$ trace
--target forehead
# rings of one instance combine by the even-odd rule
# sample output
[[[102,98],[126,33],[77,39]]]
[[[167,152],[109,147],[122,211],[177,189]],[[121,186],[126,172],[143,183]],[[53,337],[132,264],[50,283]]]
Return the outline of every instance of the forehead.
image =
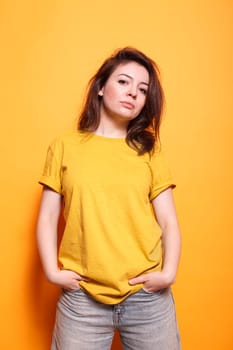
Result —
[[[149,74],[145,67],[141,65],[136,62],[132,61],[124,63],[122,63],[117,66],[113,72],[112,75],[116,76],[121,75],[127,75],[134,79],[140,80],[141,81],[147,83],[149,82]]]

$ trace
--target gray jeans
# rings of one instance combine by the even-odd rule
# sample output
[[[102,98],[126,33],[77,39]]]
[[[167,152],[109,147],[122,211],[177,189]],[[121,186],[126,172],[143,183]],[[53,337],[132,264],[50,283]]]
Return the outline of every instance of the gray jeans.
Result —
[[[57,311],[51,350],[110,350],[115,329],[119,331],[122,344],[124,350],[178,350],[181,348],[173,298],[170,289],[166,289],[153,293],[149,293],[142,289],[140,291],[130,296],[121,303],[114,305],[107,305],[97,302],[81,290],[73,292],[63,291],[57,305]]]

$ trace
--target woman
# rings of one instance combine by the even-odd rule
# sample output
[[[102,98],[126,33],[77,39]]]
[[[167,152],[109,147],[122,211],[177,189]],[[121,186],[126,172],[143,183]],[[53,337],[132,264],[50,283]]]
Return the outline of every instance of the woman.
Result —
[[[180,253],[180,234],[172,194],[173,183],[168,169],[158,146],[159,128],[163,104],[163,93],[155,63],[143,53],[133,48],[125,48],[118,51],[105,61],[90,82],[85,104],[79,120],[78,130],[57,138],[49,147],[44,172],[40,180],[43,190],[37,230],[39,250],[45,273],[49,281],[61,287],[62,291],[58,304],[52,346],[52,350],[101,350],[110,349],[113,335],[115,330],[119,331],[124,350],[166,350],[176,350],[180,348],[174,305],[170,287],[175,282]],[[65,227],[59,251],[57,255],[57,224],[64,202]]]

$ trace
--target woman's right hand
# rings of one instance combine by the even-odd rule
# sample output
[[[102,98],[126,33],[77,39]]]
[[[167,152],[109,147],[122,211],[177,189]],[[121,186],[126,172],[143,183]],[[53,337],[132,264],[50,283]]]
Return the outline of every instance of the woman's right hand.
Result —
[[[51,276],[48,276],[48,280],[52,283],[61,287],[69,291],[74,291],[80,288],[79,281],[85,280],[83,281],[88,281],[88,279],[84,277],[81,276],[75,272],[70,270],[56,270],[49,275]]]

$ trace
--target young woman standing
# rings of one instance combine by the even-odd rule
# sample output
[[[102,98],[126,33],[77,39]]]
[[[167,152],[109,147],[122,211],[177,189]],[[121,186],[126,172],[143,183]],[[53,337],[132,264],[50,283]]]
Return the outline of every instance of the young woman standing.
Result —
[[[105,61],[91,81],[77,130],[58,137],[49,147],[43,174],[40,180],[43,190],[37,232],[39,250],[45,273],[49,281],[61,287],[62,291],[58,304],[52,344],[52,350],[110,350],[114,331],[119,331],[124,350],[180,350],[180,344],[173,299],[170,287],[175,281],[180,254],[180,235],[172,193],[175,186],[158,144],[159,129],[163,104],[163,93],[156,64],[142,52],[132,48],[125,48],[118,51]],[[59,251],[57,253],[57,225],[63,205],[66,223]]]

